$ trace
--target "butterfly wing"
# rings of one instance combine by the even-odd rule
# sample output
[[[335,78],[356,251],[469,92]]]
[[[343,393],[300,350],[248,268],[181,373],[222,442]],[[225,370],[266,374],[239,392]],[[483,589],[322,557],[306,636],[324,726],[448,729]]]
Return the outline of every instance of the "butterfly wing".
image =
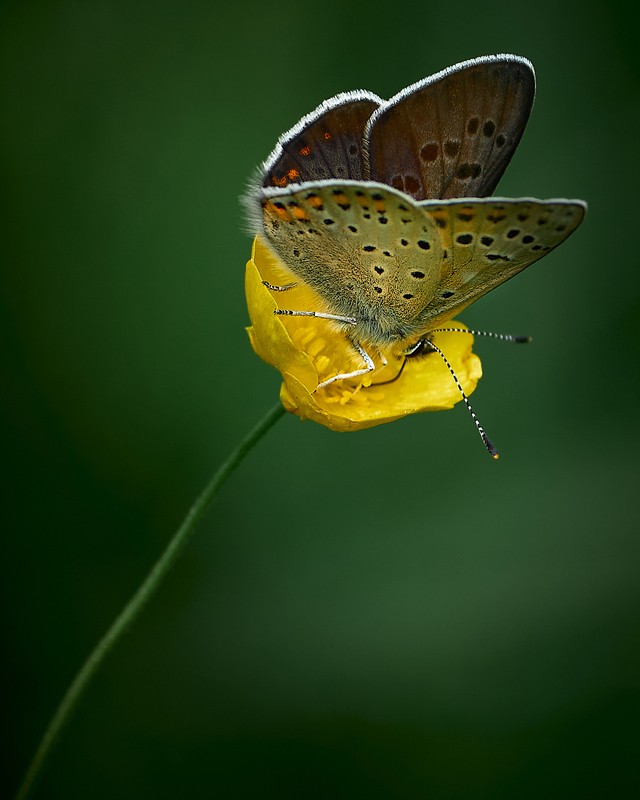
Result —
[[[276,147],[263,166],[262,185],[282,187],[291,184],[332,178],[362,180],[363,175],[362,139],[365,126],[371,115],[383,101],[374,94],[364,91],[355,91],[341,94],[324,102],[312,113],[304,117],[290,130],[281,136]]]
[[[356,318],[355,336],[360,340],[382,344],[415,333],[416,320],[433,295],[441,274],[442,250],[435,220],[410,198],[388,187],[374,183],[324,181],[276,189],[262,189],[256,198],[261,206],[262,230],[267,242],[293,274],[313,287],[325,300],[331,312]]]
[[[426,201],[420,204],[428,218],[434,221],[440,231],[443,254],[437,286],[432,298],[420,314],[421,327],[424,333],[442,324],[474,301],[526,268],[563,242],[579,225],[584,217],[586,204],[578,200],[549,200],[488,198],[484,199],[454,200],[446,202]]]
[[[364,175],[372,180],[388,184],[419,199],[489,196],[493,192],[512,156],[528,121],[535,93],[535,75],[530,61],[516,56],[500,55],[480,58],[458,64],[408,87],[380,107],[372,116],[365,131],[365,148],[368,170]]]

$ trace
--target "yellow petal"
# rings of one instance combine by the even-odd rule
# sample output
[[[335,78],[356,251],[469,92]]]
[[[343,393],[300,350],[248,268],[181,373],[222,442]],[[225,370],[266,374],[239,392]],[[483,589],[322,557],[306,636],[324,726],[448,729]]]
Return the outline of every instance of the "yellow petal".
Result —
[[[273,314],[277,306],[270,292],[262,283],[262,277],[251,259],[247,264],[245,280],[245,288],[249,314],[254,326],[247,328],[252,347],[261,358],[281,371],[289,371],[296,375],[312,392],[318,384],[317,372],[309,356],[294,345],[280,317]]]

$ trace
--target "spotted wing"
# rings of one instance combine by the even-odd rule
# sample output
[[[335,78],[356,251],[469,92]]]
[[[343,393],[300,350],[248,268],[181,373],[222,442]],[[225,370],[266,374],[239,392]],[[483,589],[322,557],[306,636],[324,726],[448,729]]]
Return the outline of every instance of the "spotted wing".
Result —
[[[464,200],[459,199],[446,202],[426,201],[420,204],[428,218],[435,222],[440,232],[443,254],[437,287],[431,300],[420,315],[422,327],[425,332],[440,325],[479,298],[541,258],[564,241],[582,223],[587,205],[578,200],[549,200],[488,198]]]
[[[262,185],[282,187],[292,183],[334,178],[361,180],[363,175],[362,139],[365,126],[369,118],[383,101],[375,95],[364,91],[342,93],[324,102],[312,113],[304,117],[290,130],[281,136],[275,149],[264,164]]]
[[[417,199],[489,196],[493,192],[512,156],[528,121],[535,93],[535,77],[532,65],[524,58],[500,55],[480,58],[458,64],[407,88],[383,105],[373,115],[365,132],[365,150],[368,155],[368,177],[406,192]]]
[[[356,317],[365,326],[361,333],[378,342],[413,332],[418,315],[428,302],[439,278],[442,253],[436,224],[411,198],[383,185],[360,182],[317,182],[280,189],[263,189],[261,195],[263,233],[267,242],[296,277],[306,282],[323,296],[332,312]]]

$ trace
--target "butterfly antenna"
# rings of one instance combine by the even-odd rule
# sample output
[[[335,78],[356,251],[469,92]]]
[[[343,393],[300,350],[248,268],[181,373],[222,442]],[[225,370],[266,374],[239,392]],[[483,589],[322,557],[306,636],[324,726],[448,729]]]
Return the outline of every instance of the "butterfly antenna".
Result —
[[[497,449],[486,433],[479,421],[469,401],[451,364],[439,347],[429,340],[424,340],[424,344],[428,346],[438,353],[450,372],[462,397],[479,434],[487,450],[492,458],[496,460],[500,457]]]
[[[429,334],[445,332],[456,332],[467,333],[476,336],[480,336],[497,339],[497,340],[512,343],[529,343],[533,340],[531,336],[522,336],[475,330],[474,329],[460,328],[441,328],[429,331]]]

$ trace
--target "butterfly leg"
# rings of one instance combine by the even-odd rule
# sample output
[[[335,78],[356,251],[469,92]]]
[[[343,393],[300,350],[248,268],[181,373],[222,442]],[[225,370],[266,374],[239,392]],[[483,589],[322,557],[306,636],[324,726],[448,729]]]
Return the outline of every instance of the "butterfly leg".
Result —
[[[318,384],[316,391],[329,385],[337,381],[359,377],[373,371],[375,368],[375,363],[363,347],[356,342],[353,342],[354,347],[361,356],[367,367],[347,373],[340,373]]]
[[[283,309],[275,309],[273,313],[276,315],[312,317],[336,321],[347,324],[356,325],[356,318],[322,312],[308,311],[303,311]]]
[[[282,309],[276,309],[273,313],[277,315],[300,316],[308,316],[332,320],[348,324],[356,324],[355,318],[321,312],[301,311]],[[271,291],[282,292],[289,290],[297,286],[297,281],[282,285],[274,285],[263,279],[262,284]]]
[[[366,366],[364,368],[347,373],[340,373],[318,384],[316,391],[339,380],[354,378],[367,374],[375,369],[375,364],[373,360],[359,343],[353,342],[354,346],[364,361]],[[357,322],[356,318],[333,314],[324,312],[306,311],[283,309],[275,309],[273,313],[276,315],[320,318],[339,322],[344,324],[355,325]],[[383,358],[385,364],[387,360]]]
[[[294,282],[282,285],[274,285],[263,279],[262,283],[264,286],[273,291],[280,292],[286,291],[295,287],[298,285],[297,282]]]

